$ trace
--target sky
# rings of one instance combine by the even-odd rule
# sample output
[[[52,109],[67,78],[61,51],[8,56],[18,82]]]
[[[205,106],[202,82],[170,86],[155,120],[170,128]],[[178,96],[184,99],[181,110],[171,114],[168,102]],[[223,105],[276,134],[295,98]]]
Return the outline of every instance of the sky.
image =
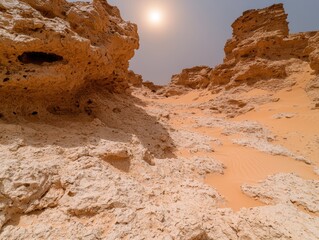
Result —
[[[288,14],[289,27],[291,33],[298,32],[319,30],[319,0],[284,0],[280,1],[268,0],[107,0],[112,5],[117,6],[120,10],[123,19],[137,24],[140,38],[140,49],[136,51],[134,58],[130,62],[130,69],[143,76],[144,81],[151,81],[157,84],[163,85],[169,82],[173,74],[181,73],[182,69],[200,65],[206,65],[212,67],[222,63],[224,55],[224,46],[227,39],[231,38],[232,33],[231,24],[246,10],[266,7],[276,3],[284,3],[285,9]],[[151,9],[156,9],[161,12],[162,21],[156,24],[151,22],[149,16]]]

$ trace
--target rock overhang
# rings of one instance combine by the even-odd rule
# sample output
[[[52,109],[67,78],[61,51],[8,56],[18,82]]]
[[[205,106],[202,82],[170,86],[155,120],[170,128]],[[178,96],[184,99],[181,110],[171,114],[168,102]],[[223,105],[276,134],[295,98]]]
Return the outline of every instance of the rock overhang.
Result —
[[[139,39],[136,25],[122,20],[118,9],[110,5],[104,0],[95,0],[91,3],[83,2],[70,3],[64,0],[26,0],[22,1],[12,0],[5,0],[0,3],[0,20],[2,27],[0,31],[0,86],[1,92],[0,99],[9,112],[14,108],[19,108],[22,115],[29,112],[28,102],[36,102],[44,108],[50,103],[70,100],[74,106],[77,96],[88,90],[88,86],[106,89],[114,92],[123,93],[128,86],[128,71],[129,61],[134,55],[134,51],[139,48]]]

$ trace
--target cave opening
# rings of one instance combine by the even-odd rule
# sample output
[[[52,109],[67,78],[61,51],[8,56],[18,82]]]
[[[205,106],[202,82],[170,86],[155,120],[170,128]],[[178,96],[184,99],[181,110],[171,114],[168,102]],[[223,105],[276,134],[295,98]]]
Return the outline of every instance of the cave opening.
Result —
[[[50,63],[61,61],[63,60],[63,57],[59,55],[53,53],[37,52],[24,52],[22,55],[18,56],[18,60],[23,63],[26,64],[35,64],[40,65],[45,62]]]

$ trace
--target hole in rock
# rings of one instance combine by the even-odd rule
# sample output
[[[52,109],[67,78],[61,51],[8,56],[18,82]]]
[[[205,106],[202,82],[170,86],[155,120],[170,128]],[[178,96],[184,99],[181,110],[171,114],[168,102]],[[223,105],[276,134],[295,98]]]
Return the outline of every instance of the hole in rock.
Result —
[[[38,52],[24,52],[22,55],[18,56],[18,60],[23,63],[28,64],[37,64],[39,65],[45,62],[51,63],[64,60],[63,59],[63,57],[52,53]]]
[[[128,156],[123,155],[123,156],[115,154],[107,154],[103,156],[101,156],[101,159],[105,161],[114,167],[123,172],[124,172],[128,173],[130,169],[131,163],[130,157]]]
[[[69,191],[68,194],[68,196],[73,197],[77,194],[76,193],[71,191]]]

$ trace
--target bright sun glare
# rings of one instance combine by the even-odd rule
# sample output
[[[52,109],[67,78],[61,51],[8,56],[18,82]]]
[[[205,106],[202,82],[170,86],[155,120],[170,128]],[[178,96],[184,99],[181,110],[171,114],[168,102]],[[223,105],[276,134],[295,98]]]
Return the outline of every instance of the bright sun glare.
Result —
[[[154,9],[156,10],[151,10],[149,13],[149,17],[148,15],[150,23],[155,24],[160,24],[162,21],[162,14],[160,10]]]

